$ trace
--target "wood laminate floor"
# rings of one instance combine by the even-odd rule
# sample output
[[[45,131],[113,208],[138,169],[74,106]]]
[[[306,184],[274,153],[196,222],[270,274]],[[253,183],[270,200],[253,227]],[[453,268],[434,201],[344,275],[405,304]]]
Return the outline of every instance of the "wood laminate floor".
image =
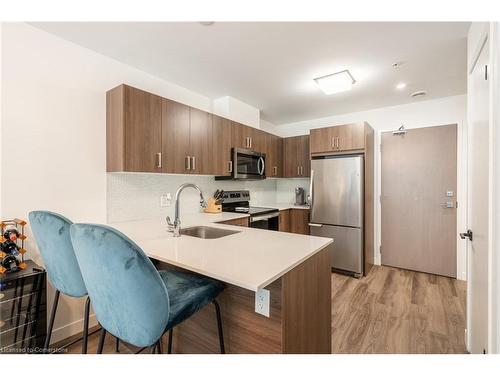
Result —
[[[455,279],[383,266],[374,266],[367,276],[359,280],[354,278],[332,273],[332,353],[466,353],[465,340],[466,314],[466,283]]]
[[[465,334],[466,286],[465,282],[439,276],[382,266],[374,266],[367,277],[359,279],[332,273],[332,353],[466,353],[464,341]],[[115,339],[108,333],[105,343],[104,353],[115,353]],[[88,353],[96,353],[99,332],[89,337]],[[119,352],[126,355],[134,352],[138,349],[121,343]],[[81,341],[68,348],[68,353],[81,353]],[[163,347],[166,352],[167,340],[165,335],[163,341]]]

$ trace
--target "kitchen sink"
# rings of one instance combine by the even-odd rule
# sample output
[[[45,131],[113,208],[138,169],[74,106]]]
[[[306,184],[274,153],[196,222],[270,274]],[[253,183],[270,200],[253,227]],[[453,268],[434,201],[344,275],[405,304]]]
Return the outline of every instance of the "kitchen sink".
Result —
[[[184,235],[206,239],[215,239],[223,237],[234,234],[239,233],[239,231],[230,230],[210,227],[204,226],[196,226],[192,227],[186,228],[181,228],[180,233]]]

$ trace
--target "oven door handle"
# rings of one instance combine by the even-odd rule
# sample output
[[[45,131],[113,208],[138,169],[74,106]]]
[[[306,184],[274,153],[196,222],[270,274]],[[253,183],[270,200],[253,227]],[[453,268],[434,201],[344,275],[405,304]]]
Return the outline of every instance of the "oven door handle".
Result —
[[[258,169],[259,175],[263,175],[265,170],[265,162],[263,157],[259,157],[258,164]]]
[[[274,218],[279,217],[279,213],[272,213],[274,214],[261,215],[255,216],[251,216],[250,218],[250,222],[254,222],[268,220]]]

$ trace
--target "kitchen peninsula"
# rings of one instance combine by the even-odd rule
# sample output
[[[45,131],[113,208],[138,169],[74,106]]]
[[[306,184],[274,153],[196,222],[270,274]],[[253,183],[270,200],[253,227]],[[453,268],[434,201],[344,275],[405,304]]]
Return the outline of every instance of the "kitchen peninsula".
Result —
[[[237,233],[214,239],[204,239],[185,235],[175,238],[167,230],[166,222],[161,219],[115,223],[108,224],[122,232],[138,244],[152,260],[156,261],[158,267],[164,269],[172,267],[191,271],[223,281],[228,286],[218,299],[221,307],[226,353],[331,353],[331,277],[329,247],[333,243],[332,239],[227,225],[215,223],[248,216],[236,213],[223,213],[218,215],[204,214],[195,214],[183,217],[183,228],[201,225],[215,228],[235,230]],[[174,353],[218,353],[218,339],[213,307],[209,305],[174,329]],[[256,294],[264,289],[270,292],[269,318],[256,312]]]

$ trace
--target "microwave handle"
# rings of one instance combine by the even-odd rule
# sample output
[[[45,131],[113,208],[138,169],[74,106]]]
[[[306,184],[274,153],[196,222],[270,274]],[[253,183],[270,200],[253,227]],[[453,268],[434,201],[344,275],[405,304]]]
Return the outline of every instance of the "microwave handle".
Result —
[[[263,175],[265,170],[265,162],[263,157],[260,157],[258,161],[258,171],[260,175]]]

